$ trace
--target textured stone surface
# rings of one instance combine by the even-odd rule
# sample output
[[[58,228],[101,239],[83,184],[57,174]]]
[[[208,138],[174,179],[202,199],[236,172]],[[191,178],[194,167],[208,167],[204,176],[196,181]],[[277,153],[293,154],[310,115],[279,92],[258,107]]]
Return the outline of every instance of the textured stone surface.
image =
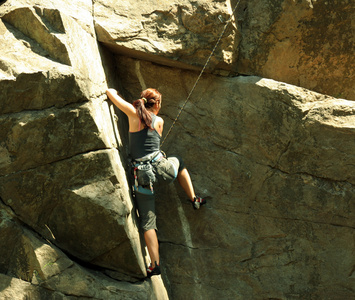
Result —
[[[27,111],[22,113],[0,116],[1,130],[1,142],[2,161],[0,174],[4,175],[9,173],[27,169],[53,162],[60,159],[68,158],[80,153],[83,153],[105,147],[104,143],[97,133],[98,128],[90,112],[90,108],[87,104],[63,109],[52,108],[36,111]]]
[[[8,208],[2,205],[0,229],[3,245],[7,244],[12,250],[11,256],[7,257],[9,253],[9,247],[1,247],[2,260],[0,264],[1,273],[0,276],[0,293],[1,299],[75,299],[79,298],[104,299],[153,299],[153,289],[148,282],[143,282],[133,285],[127,282],[118,282],[104,275],[98,270],[94,271],[83,267],[71,260],[59,249],[50,242],[44,240],[30,230],[22,228],[19,222],[13,217],[11,212],[7,213]]]
[[[157,299],[157,290],[165,290],[161,281],[153,285],[148,282],[131,283],[141,280],[145,275],[144,251],[136,223],[136,216],[125,172],[126,162],[121,161],[125,156],[121,140],[112,105],[105,101],[106,73],[112,71],[108,65],[105,70],[102,64],[108,64],[101,54],[95,36],[91,1],[69,2],[37,1],[35,5],[30,1],[7,1],[0,6],[1,55],[0,62],[0,128],[1,234],[2,244],[10,247],[2,247],[0,266],[2,275],[0,299],[72,299],[81,298],[104,299]],[[115,274],[122,282],[107,276],[106,268]]]
[[[354,205],[355,186],[355,105],[353,99],[353,28],[349,1],[241,1],[235,16],[237,22],[227,30],[208,67],[215,75],[204,74],[163,147],[165,153],[182,155],[191,174],[197,194],[208,197],[208,205],[195,212],[178,184],[157,188],[157,206],[162,275],[145,281],[145,264],[149,262],[139,231],[127,175],[128,133],[127,118],[106,99],[105,91],[108,86],[116,88],[130,101],[137,99],[142,88],[155,87],[163,93],[162,115],[166,133],[198,77],[196,70],[204,64],[237,1],[97,1],[7,0],[0,5],[0,242],[0,250],[0,298],[9,299],[274,299],[354,299],[355,261]],[[262,76],[231,76],[237,73]]]
[[[68,106],[71,102],[87,101],[100,91],[104,92],[105,77],[95,39],[71,17],[57,9],[38,6],[12,6],[10,1],[3,6],[2,20],[6,30],[4,37],[9,36],[28,47],[32,44],[36,47],[31,54],[36,59],[16,64],[16,68],[9,67],[6,71],[7,76],[13,76],[12,87],[9,80],[5,78],[4,110],[1,119],[2,136],[1,149],[2,198],[5,203],[11,206],[24,222],[48,237],[49,233],[45,226],[52,228],[58,244],[70,253],[86,261],[92,261],[97,264],[106,266],[112,262],[112,268],[138,276],[143,276],[144,268],[137,228],[134,224],[131,213],[132,205],[124,171],[117,150],[94,153],[98,150],[117,146],[109,108],[98,98],[88,104]],[[7,50],[8,56],[3,58],[19,57],[22,47]],[[126,271],[122,265],[127,261],[132,261]],[[85,52],[78,52],[79,49],[89,50],[89,61]],[[115,234],[115,242],[105,234]],[[38,87],[32,88],[37,79],[41,82]],[[14,99],[24,104],[12,105]],[[88,153],[83,161],[81,153]],[[112,227],[110,232],[106,230],[110,223]],[[22,94],[26,94],[26,100],[22,101]],[[24,91],[31,87],[29,95]],[[91,227],[84,224],[90,220]],[[28,22],[33,22],[34,26],[28,26]],[[62,67],[67,66],[61,75]],[[70,85],[66,85],[65,80],[69,81]],[[58,108],[49,107],[57,104]],[[9,109],[6,100],[11,104]],[[60,89],[66,91],[62,95]],[[67,92],[71,96],[66,98]]]
[[[162,148],[168,154],[177,154],[184,157],[198,194],[212,196],[206,207],[197,212],[186,202],[187,197],[178,185],[160,189],[158,200],[158,224],[164,268],[173,299],[217,297],[231,299],[298,298],[350,298],[354,296],[352,288],[354,281],[354,189],[355,103],[351,101],[333,98],[290,85],[257,77],[222,78],[205,74]],[[132,70],[126,74],[120,73],[128,98],[144,86],[155,86],[163,92],[162,116],[165,120],[166,132],[177,113],[198,74],[120,57],[117,61],[122,70]]]
[[[238,14],[243,38],[240,45],[240,55],[238,61],[238,73],[262,76],[304,87],[308,89],[341,98],[355,100],[355,77],[354,70],[355,60],[353,55],[355,48],[354,26],[353,22],[354,16],[353,4],[349,1],[293,1],[289,0],[271,1],[266,0],[258,1],[242,1]]]
[[[2,22],[0,23],[1,31],[5,33],[1,38],[6,41],[2,44],[6,57],[2,56],[1,71],[5,78],[13,79],[22,73],[37,73],[41,71],[46,73],[45,78],[47,78],[43,84],[39,86],[33,96],[41,98],[31,101],[54,101],[42,91],[46,85],[50,85],[53,92],[60,100],[68,102],[65,96],[69,89],[76,86],[80,87],[79,91],[70,94],[70,99],[83,99],[101,95],[105,87],[105,77],[92,26],[93,22],[91,10],[91,1],[73,2],[62,2],[63,10],[51,1],[38,1],[36,6],[30,1],[19,2],[15,1],[8,1],[1,6],[0,14]],[[67,77],[75,77],[76,82],[72,83],[70,79],[66,79],[72,86],[60,86],[64,93],[60,93],[58,85],[60,84],[51,78],[63,80]],[[71,66],[71,75],[67,76],[67,66]],[[84,17],[78,23],[76,19],[80,16]],[[54,75],[58,73],[65,73],[59,77]],[[82,22],[87,22],[87,27],[83,26]],[[40,109],[36,104],[35,109]],[[75,11],[77,14],[72,15]]]
[[[136,259],[140,256],[138,236],[130,236],[135,226],[131,215],[132,205],[128,202],[130,198],[127,183],[117,178],[125,178],[125,174],[115,165],[119,160],[117,153],[113,150],[78,155],[70,159],[25,171],[15,173],[1,178],[1,193],[3,201],[13,209],[22,220],[44,236],[50,238],[52,232],[58,245],[70,253],[83,260],[138,276],[142,271],[143,260]],[[46,227],[50,227],[51,233]]]
[[[354,64],[354,14],[351,2],[346,0],[334,2],[324,1],[261,0],[245,1],[170,1],[146,2],[125,0],[119,3],[95,1],[95,26],[99,39],[113,51],[126,55],[152,61],[171,66],[187,68],[203,66],[221,34],[225,25],[235,8],[235,12],[229,25],[207,68],[214,71],[226,70],[232,73],[260,76],[296,85],[325,94],[340,98],[355,100],[354,88],[355,84]]]
[[[0,29],[2,33],[0,36],[1,43],[0,72],[0,83],[2,99],[0,106],[1,113],[9,113],[18,112],[24,110],[41,109],[53,106],[63,106],[69,103],[83,101],[85,98],[85,91],[79,85],[71,68],[46,58],[47,53],[34,41],[29,38],[12,26],[0,20]]]
[[[230,8],[227,2],[223,1],[147,1],[128,0],[130,1],[95,1],[95,28],[97,32],[99,41],[103,43],[113,51],[169,65],[187,68],[198,68],[205,64],[206,60],[219,37],[223,31],[225,23],[230,17]],[[237,57],[237,29],[231,26],[226,32],[208,68],[217,68],[230,70]]]

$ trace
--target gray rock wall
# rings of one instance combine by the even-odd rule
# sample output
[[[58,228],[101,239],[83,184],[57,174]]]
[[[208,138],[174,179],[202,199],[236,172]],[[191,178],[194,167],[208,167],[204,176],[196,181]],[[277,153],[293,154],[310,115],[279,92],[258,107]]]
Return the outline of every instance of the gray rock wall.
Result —
[[[0,3],[0,242],[0,298],[9,299],[216,299],[350,299],[354,298],[355,264],[354,202],[355,198],[355,124],[353,43],[350,1],[242,1],[232,16],[237,1],[88,1],[8,1]],[[130,101],[137,99],[141,90],[152,86],[164,94],[161,113],[165,121],[165,135],[194,85],[201,69],[230,16],[234,23],[228,27],[196,88],[163,146],[165,153],[182,155],[191,174],[197,194],[208,197],[208,204],[199,211],[194,211],[178,184],[157,187],[157,207],[162,276],[145,281],[146,252],[140,235],[128,177],[127,119],[105,98],[106,87],[115,87]]]
[[[245,10],[239,10],[238,15],[243,38],[240,45],[240,55],[238,61],[238,71],[243,74],[256,75],[281,81],[300,86],[325,94],[340,98],[355,100],[354,86],[355,82],[354,66],[355,61],[353,55],[355,48],[353,18],[354,20],[354,11],[352,1],[311,1],[307,0],[297,1],[286,0],[274,1],[256,1],[242,1],[241,6]]]
[[[233,21],[226,29],[207,68],[219,74],[234,74],[255,75],[285,82],[339,98],[355,100],[354,88],[355,84],[354,63],[354,13],[351,1],[317,1],[303,0],[299,1],[285,0],[271,1],[267,0],[239,1],[235,0],[219,1],[202,0],[196,1],[160,1],[143,4],[139,1],[127,0],[119,4],[103,1],[95,1],[95,26],[99,40],[113,51],[131,56],[182,68],[202,67],[231,16]]]
[[[353,101],[336,99],[287,84],[252,76],[225,78],[206,74],[202,78],[192,98],[188,103],[163,146],[167,154],[177,154],[183,157],[193,179],[197,193],[212,197],[204,208],[196,212],[187,201],[187,197],[177,184],[168,188],[162,186],[158,199],[158,235],[161,242],[164,269],[169,282],[173,299],[209,299],[215,297],[226,299],[292,299],[297,297],[303,299],[345,299],[353,297],[354,269],[354,141],[355,107]],[[151,86],[154,79],[163,94],[163,107],[162,112],[168,129],[185,99],[198,74],[125,58],[118,57],[122,78],[128,78],[123,83],[129,94],[140,88],[140,84]]]
[[[94,29],[92,1],[54,3],[50,1],[39,1],[35,5],[30,1],[7,1],[0,6],[1,48],[0,162],[1,235],[2,239],[1,256],[1,299],[70,299],[74,297],[101,299],[156,299],[156,291],[163,287],[161,281],[151,282],[140,281],[145,275],[145,255],[137,225],[137,220],[126,175],[126,155],[120,136],[117,116],[111,103],[106,103],[107,76],[112,70],[109,64],[110,57],[102,58]]]

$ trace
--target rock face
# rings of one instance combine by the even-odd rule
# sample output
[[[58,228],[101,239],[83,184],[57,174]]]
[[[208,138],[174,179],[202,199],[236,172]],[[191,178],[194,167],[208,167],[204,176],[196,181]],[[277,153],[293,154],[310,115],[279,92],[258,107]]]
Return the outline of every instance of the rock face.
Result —
[[[43,240],[43,238],[35,234],[30,230],[23,228],[18,221],[16,217],[6,212],[7,208],[2,205],[1,225],[2,239],[2,245],[7,245],[8,249],[2,249],[1,262],[2,275],[0,275],[1,299],[73,299],[77,297],[99,299],[150,299],[152,289],[147,282],[133,285],[127,282],[120,282],[105,276],[100,271],[89,270],[84,268],[70,259],[59,249],[51,243]]]
[[[171,1],[151,2],[130,0],[117,2],[103,0],[94,2],[95,12],[95,27],[99,41],[115,52],[168,65],[191,69],[197,69],[205,63],[206,59],[223,29],[224,25],[221,21],[229,19],[231,12],[227,1],[211,1],[207,0],[197,1]],[[236,61],[237,32],[231,26],[222,41],[219,48],[212,60],[211,66],[229,70]]]
[[[307,88],[321,93],[343,98],[355,100],[355,79],[354,68],[355,60],[353,55],[355,48],[354,26],[353,22],[354,16],[353,4],[349,1],[312,1],[304,0],[300,1],[282,0],[276,1],[260,0],[244,1],[244,11],[239,13],[239,19],[243,38],[240,45],[240,56],[237,69],[239,73],[266,77]]]
[[[268,0],[216,1],[205,0],[197,1],[165,1],[147,4],[140,1],[126,0],[116,4],[107,5],[108,1],[95,1],[95,26],[99,40],[115,52],[126,55],[182,68],[190,68],[204,65],[208,56],[222,33],[225,25],[229,24],[207,68],[219,73],[223,70],[246,75],[256,75],[288,83],[337,97],[355,100],[355,78],[354,69],[355,59],[353,54],[355,50],[354,29],[353,21],[354,15],[351,1],[314,1],[304,0],[300,1],[284,0],[272,1]],[[233,11],[232,23],[227,23]]]
[[[355,152],[354,51],[351,1],[241,1],[234,12],[237,1],[60,1],[9,1],[0,1],[0,234],[1,246],[0,261],[0,299],[7,299],[255,299],[351,299],[355,297]],[[157,207],[162,276],[145,281],[146,252],[138,228],[134,200],[131,196],[127,158],[127,119],[105,98],[106,87],[115,87],[130,101],[136,99],[143,88],[154,87],[163,93],[162,116],[165,120],[165,134],[191,90],[213,47],[225,28],[225,33],[192,95],[163,146],[165,153],[182,155],[190,172],[197,194],[209,197],[207,205],[197,212],[193,210],[178,184],[157,187]]]
[[[3,245],[10,245],[1,249],[2,299],[52,299],[76,297],[87,297],[101,299],[151,299],[157,297],[150,283],[131,284],[145,276],[145,261],[129,186],[126,176],[124,154],[112,104],[108,104],[104,95],[107,86],[106,73],[111,67],[104,69],[99,47],[95,35],[91,1],[83,1],[79,3],[62,3],[61,7],[45,1],[36,4],[14,1],[8,1],[0,6],[1,22],[1,94],[0,195],[2,205],[1,232]],[[104,270],[110,271],[110,277],[103,275]],[[94,273],[88,265],[98,268]],[[121,284],[117,279],[128,281]]]
[[[176,153],[184,157],[198,193],[212,197],[204,208],[196,212],[192,209],[179,185],[161,189],[158,200],[158,226],[164,265],[169,282],[173,299],[208,299],[212,298],[233,299],[291,299],[297,297],[303,299],[345,299],[354,297],[354,205],[354,164],[355,102],[347,100],[336,99],[300,88],[271,80],[250,76],[227,78],[205,75],[200,81],[193,98],[187,105],[163,146],[163,150],[168,154]],[[122,57],[117,60],[122,69],[121,77],[128,79],[122,83],[131,94],[137,89],[138,78],[146,79],[145,84],[151,85],[152,74],[163,95],[164,116],[168,128],[182,104],[197,74],[187,71],[181,71],[140,61],[140,74],[136,73],[136,61]]]

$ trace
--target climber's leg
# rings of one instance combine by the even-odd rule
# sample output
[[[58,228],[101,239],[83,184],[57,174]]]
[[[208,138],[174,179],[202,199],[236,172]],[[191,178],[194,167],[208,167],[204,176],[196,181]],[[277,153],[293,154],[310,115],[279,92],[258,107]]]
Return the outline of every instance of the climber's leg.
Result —
[[[150,229],[150,230],[144,232],[145,243],[146,243],[151,261],[153,267],[160,264],[159,257],[159,245],[156,232],[154,229]]]
[[[179,183],[184,190],[187,195],[191,201],[193,201],[195,196],[194,188],[189,173],[185,167],[183,170],[178,173],[178,179]]]

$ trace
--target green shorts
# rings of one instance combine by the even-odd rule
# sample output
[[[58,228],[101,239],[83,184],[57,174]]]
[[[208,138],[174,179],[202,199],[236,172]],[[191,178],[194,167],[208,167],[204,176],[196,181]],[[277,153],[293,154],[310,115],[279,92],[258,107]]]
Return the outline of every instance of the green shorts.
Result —
[[[158,182],[170,183],[174,181],[177,177],[178,173],[182,170],[183,170],[184,166],[182,159],[178,157],[170,157],[166,158],[162,158],[162,159],[158,161],[153,163],[153,167],[155,168],[155,171]]]
[[[145,231],[152,229],[157,230],[156,222],[155,203],[155,196],[154,191],[147,187],[138,186],[134,188],[134,192],[138,210],[140,222],[140,227]],[[179,172],[184,169],[184,165],[182,159],[178,157],[171,157],[167,158],[163,158],[158,161],[153,163],[154,168],[157,179],[159,183],[171,183],[176,179]]]
[[[155,205],[155,197],[154,192],[147,188],[142,188],[144,187],[139,186],[137,190],[135,187],[135,198],[138,210],[140,226],[143,230],[144,232],[153,229],[157,230],[156,222]]]

